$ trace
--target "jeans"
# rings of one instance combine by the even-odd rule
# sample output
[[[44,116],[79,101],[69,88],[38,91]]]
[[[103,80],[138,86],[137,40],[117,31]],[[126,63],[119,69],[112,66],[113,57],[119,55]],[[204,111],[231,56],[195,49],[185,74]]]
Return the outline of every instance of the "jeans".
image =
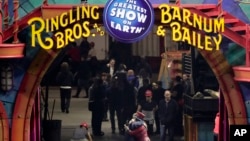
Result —
[[[70,106],[71,93],[71,89],[66,89],[60,88],[60,92],[61,104],[61,109],[63,113],[65,110],[68,111]]]
[[[160,128],[160,141],[166,141],[166,130],[168,130],[168,134],[169,138],[168,136],[168,141],[174,141],[174,125],[162,125],[161,123]]]

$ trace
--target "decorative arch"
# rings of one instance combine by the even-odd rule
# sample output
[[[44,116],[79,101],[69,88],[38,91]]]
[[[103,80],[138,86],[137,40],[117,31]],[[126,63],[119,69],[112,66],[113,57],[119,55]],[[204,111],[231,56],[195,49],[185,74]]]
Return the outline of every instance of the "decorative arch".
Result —
[[[30,137],[30,123],[32,110],[35,99],[36,94],[37,92],[37,88],[38,88],[43,77],[50,65],[54,60],[58,54],[59,54],[60,50],[45,50],[41,49],[35,58],[32,62],[25,75],[21,83],[20,89],[19,89],[16,100],[12,119],[12,125],[16,126],[12,126],[11,133],[11,141],[28,141]]]
[[[12,119],[12,123],[11,134],[11,141],[28,141],[30,137],[30,121],[32,109],[37,89],[40,84],[42,78],[49,67],[58,54],[59,54],[60,50],[45,50],[41,49],[31,64],[23,78],[20,88],[18,92],[16,100]],[[234,81],[233,76],[234,75],[231,66],[229,65],[221,51],[214,51],[213,53],[202,50],[200,52],[204,57],[212,69],[219,83],[224,96],[225,102],[227,108],[229,120],[230,124],[247,124],[247,118],[246,109],[243,98],[238,85],[236,81]],[[2,132],[0,134],[4,135],[0,140],[5,141],[9,135],[8,119],[6,113],[1,115],[0,123]],[[231,31],[227,29],[225,34],[230,35],[230,38],[236,40],[237,38],[239,43],[245,43],[241,36],[235,34],[231,34]],[[0,104],[0,111],[4,111],[3,104]],[[193,10],[196,12],[204,16],[204,14],[197,10]],[[12,31],[7,33],[12,34]]]
[[[221,51],[213,51],[212,53],[207,51],[201,50],[200,51],[201,55],[202,55],[209,65],[214,73],[217,79],[223,94],[225,100],[225,104],[228,112],[229,124],[247,124],[247,116],[246,109],[242,95],[239,86],[235,80],[233,78],[234,74],[232,68],[227,61]]]
[[[0,120],[1,118],[0,123],[0,140],[3,141],[9,141],[9,130],[8,117],[3,103],[2,102],[1,100],[0,102]]]

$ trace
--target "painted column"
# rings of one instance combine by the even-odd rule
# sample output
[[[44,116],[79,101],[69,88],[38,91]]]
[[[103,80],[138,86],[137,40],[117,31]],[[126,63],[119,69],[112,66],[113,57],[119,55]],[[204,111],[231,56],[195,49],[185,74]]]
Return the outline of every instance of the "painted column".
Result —
[[[9,23],[9,19],[8,8],[8,0],[4,0],[4,6],[3,4],[4,8],[4,24],[5,28],[7,28]]]
[[[14,8],[13,7],[14,19],[14,24],[13,22],[14,26],[14,32],[13,30],[14,38],[13,44],[14,43],[18,43],[19,42],[18,39],[18,17],[19,19],[18,14],[19,1],[18,0],[14,0],[13,2]]]

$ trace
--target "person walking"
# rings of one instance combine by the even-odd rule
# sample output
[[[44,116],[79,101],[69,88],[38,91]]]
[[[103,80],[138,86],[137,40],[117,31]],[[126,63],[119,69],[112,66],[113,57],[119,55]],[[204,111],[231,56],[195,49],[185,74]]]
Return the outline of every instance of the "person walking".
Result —
[[[63,62],[61,65],[61,69],[56,78],[57,83],[60,85],[60,90],[61,106],[61,111],[64,112],[69,113],[70,101],[71,97],[71,93],[73,82],[73,75],[69,68],[69,64],[67,62]]]
[[[175,124],[175,120],[177,116],[178,109],[178,105],[176,101],[173,99],[171,99],[171,92],[168,90],[166,90],[164,94],[165,99],[160,101],[159,106],[159,111],[158,111],[160,122],[160,141],[166,141],[166,130],[168,130],[168,134],[169,136],[168,141],[174,141]]]
[[[79,66],[78,70],[75,75],[75,77],[77,80],[77,89],[76,94],[72,97],[77,98],[78,98],[81,92],[82,88],[86,89],[85,90],[86,96],[83,98],[88,98],[88,90],[90,85],[89,82],[90,84],[91,74],[91,69],[89,65],[89,63],[84,56],[83,58],[82,56],[81,61],[81,62]]]

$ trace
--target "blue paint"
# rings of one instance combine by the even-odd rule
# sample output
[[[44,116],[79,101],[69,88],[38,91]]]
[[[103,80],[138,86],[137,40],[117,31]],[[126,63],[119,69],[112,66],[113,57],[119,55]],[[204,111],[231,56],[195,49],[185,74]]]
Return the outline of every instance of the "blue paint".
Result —
[[[246,82],[239,82],[240,87],[243,94],[243,97],[245,101],[249,101],[250,99],[250,83]]]
[[[10,110],[14,108],[14,104],[7,101],[2,101],[3,105],[4,105],[5,109]],[[7,111],[7,116],[10,120],[12,117],[12,113],[8,112]]]
[[[230,43],[227,49],[228,50],[224,50],[224,54],[226,58],[227,59],[229,64],[233,66],[244,65],[245,63],[245,49],[234,43]]]
[[[248,82],[239,82],[239,83],[242,93],[243,98],[245,102],[246,111],[248,119],[248,123],[250,124],[250,119],[249,121],[250,117],[250,83]]]
[[[236,17],[242,21],[246,23],[250,23],[250,21],[243,11],[239,5],[239,3],[234,0],[223,0],[222,5],[223,10],[227,11],[227,12]],[[218,2],[218,0],[204,0],[204,2],[202,3],[207,4],[217,4]]]
[[[250,100],[246,100],[248,101],[245,101],[246,111],[247,109],[246,113],[247,111],[247,118],[250,118]]]
[[[202,1],[204,0],[181,0],[181,3],[184,4],[202,4]]]

